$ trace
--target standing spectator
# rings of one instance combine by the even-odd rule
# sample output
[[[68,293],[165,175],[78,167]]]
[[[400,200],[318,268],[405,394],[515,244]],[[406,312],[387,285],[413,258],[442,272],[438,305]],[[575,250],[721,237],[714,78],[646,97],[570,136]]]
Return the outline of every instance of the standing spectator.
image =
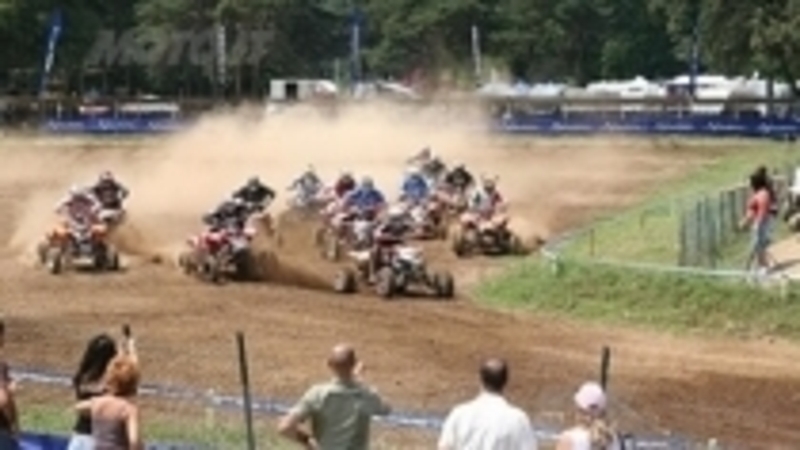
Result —
[[[20,431],[16,403],[14,395],[14,383],[10,376],[10,370],[8,364],[4,361],[5,355],[0,360],[0,449],[4,449],[15,450],[19,448],[18,435]],[[0,349],[4,349],[5,343],[5,333],[6,329],[4,319],[0,317]]]
[[[453,409],[445,420],[438,444],[439,450],[534,450],[538,447],[529,418],[525,412],[509,403],[502,395],[508,381],[509,371],[505,361],[498,359],[489,359],[482,364],[479,370],[482,391],[475,399],[457,406]]]
[[[345,344],[338,344],[332,351],[327,363],[335,378],[331,381],[315,385],[308,390],[294,407],[280,421],[278,427],[281,434],[299,443],[308,449],[331,450],[365,450],[369,448],[370,425],[372,416],[389,414],[390,407],[373,388],[365,386],[359,379],[363,365],[358,361],[354,348]],[[310,432],[300,429],[301,423],[310,421]]]
[[[770,175],[767,167],[762,165],[757,168],[755,172],[756,176],[761,177],[765,180],[766,189],[769,194],[770,204],[770,216],[773,221],[779,214],[779,201],[774,179]]]
[[[102,334],[94,337],[88,343],[77,371],[72,380],[77,401],[84,401],[104,394],[103,377],[110,362],[117,354],[117,347],[115,342],[108,334]],[[73,429],[73,434],[67,450],[94,450],[94,441],[92,437],[91,416],[84,414],[79,414]]]
[[[751,250],[746,263],[746,270],[752,270],[754,263],[758,275],[765,275],[769,269],[768,248],[771,242],[769,236],[771,217],[771,195],[769,189],[769,180],[766,174],[756,171],[750,177],[750,185],[752,193],[747,205],[747,212],[741,223],[742,229],[750,225],[752,236]]]
[[[79,414],[88,415],[91,419],[91,431],[95,450],[143,450],[144,446],[140,434],[139,410],[134,401],[138,391],[140,376],[133,338],[126,337],[126,349],[114,357],[108,365],[103,381],[103,394],[79,402],[75,408]]]
[[[0,365],[0,449],[7,450],[15,450],[19,448],[19,444],[17,440],[20,429],[19,428],[18,415],[10,377],[8,365],[3,361]]]
[[[606,415],[607,399],[604,390],[597,382],[587,382],[581,386],[574,396],[574,400],[577,410],[577,425],[561,434],[557,445],[556,450],[623,450],[616,432],[606,421]]]

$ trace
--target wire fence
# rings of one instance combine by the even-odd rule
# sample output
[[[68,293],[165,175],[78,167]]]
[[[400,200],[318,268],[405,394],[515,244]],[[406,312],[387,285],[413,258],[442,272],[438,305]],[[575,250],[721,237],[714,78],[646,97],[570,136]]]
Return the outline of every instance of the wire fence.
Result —
[[[720,276],[746,276],[745,264],[751,238],[748,232],[740,228],[740,221],[744,217],[750,190],[749,185],[742,183],[716,192],[658,201],[594,223],[589,226],[558,237],[545,247],[543,254],[554,262],[572,260],[637,269]],[[772,172],[779,203],[787,194],[787,189],[794,175],[794,164],[788,164]]]

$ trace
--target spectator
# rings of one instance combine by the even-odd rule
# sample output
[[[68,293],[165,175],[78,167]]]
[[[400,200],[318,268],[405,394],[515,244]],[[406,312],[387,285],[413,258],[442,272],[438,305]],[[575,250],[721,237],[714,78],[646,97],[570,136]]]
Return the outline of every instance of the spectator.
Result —
[[[88,415],[91,419],[91,430],[95,450],[143,450],[144,446],[140,435],[139,412],[137,405],[132,401],[137,394],[140,376],[138,365],[138,361],[132,339],[127,339],[127,351],[120,353],[109,363],[103,380],[104,384],[104,394],[79,402],[75,407],[79,414]]]
[[[0,359],[0,449],[4,449],[15,450],[19,448],[17,437],[19,433],[19,426],[17,410],[14,395],[15,388],[13,381],[10,376],[10,371],[9,367],[5,361],[3,354],[3,359]],[[4,319],[0,317],[0,349],[4,349],[5,343],[5,333],[6,329]]]
[[[6,450],[15,450],[19,448],[17,439],[19,432],[19,426],[17,410],[13,390],[11,387],[11,379],[8,365],[3,362],[0,365],[0,449]]]
[[[769,189],[769,180],[766,175],[757,171],[750,176],[750,183],[752,195],[747,204],[747,213],[740,223],[742,228],[751,226],[752,239],[751,250],[746,263],[746,270],[751,270],[755,262],[757,272],[761,275],[765,275],[769,269],[768,248],[770,244],[771,200]]]
[[[77,371],[72,380],[77,401],[84,401],[104,394],[103,377],[110,362],[117,354],[117,349],[115,341],[105,333],[94,337],[88,343]],[[91,417],[85,414],[79,415],[73,428],[73,434],[67,450],[94,450],[94,442],[92,438]]]
[[[779,200],[778,198],[774,180],[773,180],[768,171],[767,167],[762,165],[757,168],[755,172],[755,176],[761,177],[765,180],[766,188],[769,194],[770,204],[770,214],[772,218],[778,217],[779,211]]]
[[[561,434],[555,450],[622,450],[618,435],[614,429],[608,425],[605,419],[606,415],[607,399],[604,390],[597,382],[587,382],[581,386],[574,396],[574,401],[577,408],[577,425]]]
[[[439,450],[532,450],[538,447],[529,418],[525,412],[509,403],[502,395],[508,380],[509,372],[506,362],[499,359],[489,359],[482,364],[479,371],[482,391],[475,399],[457,406],[453,409],[445,420],[438,444]]]
[[[288,438],[296,441],[308,449],[333,450],[366,450],[369,446],[370,424],[373,415],[388,415],[390,408],[374,389],[366,386],[359,379],[363,366],[358,360],[352,347],[345,344],[338,344],[332,351],[327,363],[334,376],[332,381],[315,385],[308,390],[294,407],[280,421],[278,427],[280,433]],[[310,432],[300,429],[301,423],[310,421]]]

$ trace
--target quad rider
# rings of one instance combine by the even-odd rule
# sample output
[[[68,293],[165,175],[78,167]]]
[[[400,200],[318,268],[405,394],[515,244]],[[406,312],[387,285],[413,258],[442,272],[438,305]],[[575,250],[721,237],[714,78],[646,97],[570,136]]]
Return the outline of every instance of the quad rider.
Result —
[[[357,183],[352,173],[344,171],[339,177],[336,181],[333,187],[333,192],[336,199],[343,199],[346,195],[358,187]]]
[[[407,214],[405,210],[402,206],[396,205],[389,208],[385,217],[377,223],[373,233],[372,244],[370,248],[367,270],[367,276],[370,281],[374,281],[376,273],[391,259],[391,253],[395,247],[403,243],[408,235],[413,231],[413,226],[410,222]]]
[[[56,213],[63,218],[61,225],[49,236],[53,237],[68,232],[76,226],[91,226],[99,222],[100,204],[89,191],[78,186],[72,186],[69,190],[67,196],[58,203],[56,209]]]
[[[438,156],[434,155],[430,147],[425,147],[418,153],[408,160],[408,163],[419,168],[425,177],[431,185],[436,185],[446,169],[445,165]]]
[[[364,177],[356,188],[347,194],[343,200],[343,206],[346,211],[351,211],[357,213],[363,213],[374,218],[386,205],[385,195],[375,187],[372,177]]]
[[[473,175],[466,168],[464,164],[460,163],[455,163],[451,169],[446,173],[443,179],[444,185],[447,189],[455,193],[466,193],[468,190],[473,185],[475,180]]]
[[[257,175],[249,178],[245,185],[244,185],[234,192],[230,198],[241,201],[248,210],[249,213],[258,213],[263,212],[266,208],[275,198],[277,194],[274,190],[263,183]]]
[[[462,163],[455,163],[452,169],[447,172],[444,176],[441,184],[437,193],[440,200],[447,204],[450,211],[457,213],[461,212],[466,206],[467,197],[469,190],[475,185],[475,178],[466,168]]]
[[[56,213],[64,217],[68,223],[83,223],[88,221],[92,222],[96,220],[101,206],[94,196],[87,190],[83,189],[78,186],[72,186],[69,190],[67,196],[58,203],[56,209]]]
[[[118,218],[123,212],[123,203],[129,194],[129,190],[115,178],[112,172],[106,171],[100,174],[95,184],[88,188],[88,192],[92,195],[99,205],[101,215],[106,216],[103,219],[107,221],[113,221]]]
[[[484,178],[479,185],[473,189],[468,198],[466,215],[475,219],[478,223],[490,221],[504,221],[505,203],[496,186],[496,180],[489,178]]]
[[[349,192],[342,201],[342,210],[334,218],[333,226],[340,230],[345,221],[358,218],[370,223],[374,222],[378,217],[380,213],[386,206],[385,195],[374,186],[374,182],[371,177],[364,177],[359,184],[357,188]],[[356,230],[356,241],[363,243],[369,237],[362,235],[369,230]]]
[[[213,210],[207,214],[203,216],[203,223],[208,226],[208,232],[217,232],[232,227],[237,230],[243,230],[245,227],[250,214],[248,204],[244,201],[238,198],[232,198],[224,201]]]
[[[312,166],[308,166],[307,170],[296,179],[292,183],[288,188],[288,190],[297,192],[296,202],[297,206],[307,206],[314,202],[322,191],[324,186],[314,167]]]
[[[424,203],[428,198],[431,193],[431,188],[421,170],[415,167],[410,167],[407,171],[401,187],[401,195],[400,200],[410,206],[414,206]]]
[[[124,200],[129,196],[129,190],[116,179],[112,172],[106,171],[100,174],[95,184],[88,189],[103,209],[114,210],[118,210],[122,209]]]

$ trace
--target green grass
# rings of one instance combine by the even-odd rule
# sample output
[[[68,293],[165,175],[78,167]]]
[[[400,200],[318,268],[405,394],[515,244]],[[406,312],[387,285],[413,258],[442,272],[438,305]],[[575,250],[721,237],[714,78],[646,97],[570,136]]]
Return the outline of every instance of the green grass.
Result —
[[[679,227],[677,206],[743,182],[747,174],[760,164],[784,170],[799,158],[786,144],[767,143],[757,146],[733,147],[723,155],[717,154],[713,162],[679,179],[662,185],[643,201],[629,210],[593,226],[593,233],[584,233],[563,249],[561,269],[555,272],[550,264],[541,260],[525,260],[498,277],[485,282],[477,288],[477,298],[489,305],[504,308],[520,308],[541,313],[613,324],[632,325],[678,332],[693,331],[716,334],[767,335],[800,338],[800,288],[790,284],[786,289],[755,286],[738,281],[715,278],[639,271],[591,263],[598,258],[633,263],[677,264]],[[747,244],[747,233],[728,240],[719,252],[720,266],[742,268]]]
[[[679,259],[680,216],[683,210],[693,207],[699,199],[746,182],[746,176],[758,165],[763,164],[783,172],[799,159],[796,150],[784,143],[766,143],[758,146],[747,145],[739,147],[733,146],[724,155],[716,156],[713,162],[674,180],[663,184],[636,206],[625,212],[598,222],[564,248],[564,257],[597,258],[675,265]],[[726,268],[741,267],[746,248],[747,233],[736,235],[731,233],[718,254],[717,266]],[[727,215],[729,223],[738,220]],[[701,145],[695,151],[703,152]]]
[[[529,260],[478,287],[478,297],[490,305],[503,308],[522,308],[535,312],[569,316],[580,319],[601,321],[609,324],[634,325],[676,332],[697,331],[715,334],[764,335],[800,338],[800,290],[793,286],[783,290],[778,288],[768,289],[731,280],[649,272],[631,271],[620,268],[566,261],[558,271],[542,260]]]

